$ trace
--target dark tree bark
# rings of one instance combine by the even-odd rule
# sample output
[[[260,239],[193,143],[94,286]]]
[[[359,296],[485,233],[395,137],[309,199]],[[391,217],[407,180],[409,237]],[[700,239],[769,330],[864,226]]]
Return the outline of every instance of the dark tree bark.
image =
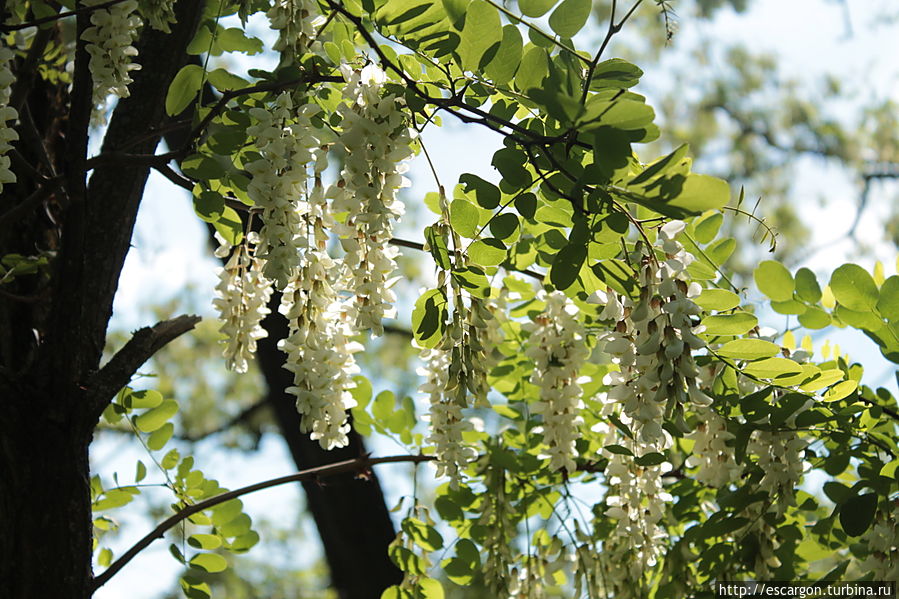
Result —
[[[112,303],[148,172],[147,167],[98,167],[87,184],[84,171],[91,98],[91,84],[82,47],[77,54],[71,100],[64,97],[64,87],[49,91],[43,83],[22,77],[12,97],[21,99],[19,158],[15,167],[20,181],[0,199],[0,256],[14,252],[26,255],[55,252],[49,285],[37,277],[23,277],[0,295],[0,399],[4,412],[0,424],[0,597],[77,599],[90,596],[92,549],[88,449],[99,412],[112,398],[108,385],[122,374],[99,369]],[[142,70],[135,74],[130,97],[119,102],[102,146],[106,152],[164,123],[163,100],[170,81],[186,59],[185,49],[195,30],[203,3],[183,0],[177,3],[178,25],[170,36],[146,29],[138,45]],[[184,328],[139,332],[147,348],[156,350],[169,334]],[[116,363],[137,366],[150,356],[132,349]],[[150,135],[130,151],[153,153],[160,137]],[[59,173],[65,192],[46,181]],[[77,31],[84,31],[89,17],[79,14]]]

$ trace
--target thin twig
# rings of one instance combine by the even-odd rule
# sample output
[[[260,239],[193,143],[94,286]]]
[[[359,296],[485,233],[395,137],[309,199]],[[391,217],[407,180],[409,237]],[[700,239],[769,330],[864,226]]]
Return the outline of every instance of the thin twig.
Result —
[[[0,25],[0,33],[5,33],[17,31],[41,25],[84,13],[88,13],[115,5],[127,1],[125,0],[109,0],[106,2],[91,6],[84,6],[80,8],[37,19],[23,23],[14,25]]]

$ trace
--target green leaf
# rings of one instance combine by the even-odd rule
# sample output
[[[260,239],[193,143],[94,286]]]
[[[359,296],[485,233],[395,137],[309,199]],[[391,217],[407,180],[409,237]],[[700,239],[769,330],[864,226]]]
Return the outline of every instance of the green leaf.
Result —
[[[549,69],[549,56],[546,50],[542,48],[534,46],[525,52],[515,78],[516,87],[523,92],[533,88],[539,88],[544,78],[548,75]]]
[[[136,465],[135,484],[140,482],[147,476],[147,471],[146,467],[142,461],[138,460]]]
[[[461,33],[461,40],[457,50],[461,59],[462,69],[474,72],[479,71],[482,58],[493,45],[501,42],[504,36],[498,10],[486,2],[476,1],[469,5],[464,27]]]
[[[209,573],[221,572],[227,569],[227,561],[223,556],[213,553],[202,553],[193,557],[190,561],[190,566],[197,568]]]
[[[108,548],[103,548],[99,553],[97,558],[97,562],[99,566],[103,567],[107,567],[111,564],[113,556],[112,551]]]
[[[778,262],[771,260],[767,260],[760,263],[754,272],[754,279],[760,291],[774,301],[784,301],[792,299],[794,288],[795,287],[793,278],[788,269]]]
[[[895,321],[899,320],[899,276],[893,275],[886,279],[881,286],[878,299],[876,306],[877,311],[885,318],[890,321]]]
[[[476,264],[482,266],[493,266],[498,265],[505,260],[507,252],[505,245],[497,239],[490,238],[476,241],[468,248],[468,254],[471,260]]]
[[[864,312],[874,310],[879,300],[879,293],[876,283],[868,272],[860,266],[853,264],[844,264],[833,272],[829,285],[835,299],[842,305],[851,310]]]
[[[878,502],[878,495],[874,493],[868,493],[850,498],[840,507],[839,516],[840,523],[844,531],[851,536],[860,536],[869,528],[874,518]]]
[[[168,422],[153,432],[148,438],[146,442],[148,448],[154,451],[157,451],[161,449],[166,445],[173,435],[174,429],[174,423]]]
[[[612,444],[604,447],[605,450],[611,453],[616,454],[622,455],[633,456],[631,450],[623,446],[616,444]]]
[[[475,175],[466,172],[459,177],[459,181],[463,186],[463,192],[473,194],[478,205],[483,208],[491,210],[497,207],[500,203],[501,193],[499,189],[491,183]]]
[[[195,548],[205,550],[212,550],[222,546],[222,539],[219,535],[211,534],[193,534],[188,539],[188,544]]]
[[[221,91],[227,91],[244,88],[249,86],[249,82],[225,69],[221,68],[217,68],[207,74],[207,79],[212,86]]]
[[[740,299],[738,295],[728,290],[711,288],[713,289],[704,289],[693,301],[703,309],[713,311],[721,311],[733,309],[740,304]]]
[[[450,208],[450,221],[452,226],[455,231],[464,237],[470,238],[474,238],[478,229],[480,213],[475,205],[465,199],[457,198],[452,201]]]
[[[172,81],[169,87],[165,102],[166,113],[170,116],[176,116],[185,110],[196,97],[199,92],[202,85],[204,69],[198,65],[189,64],[181,68]]]
[[[807,307],[805,311],[799,315],[798,320],[801,325],[806,328],[815,330],[824,328],[830,325],[832,321],[831,317],[827,312],[815,307]]]
[[[797,363],[786,358],[773,357],[754,362],[748,365],[742,370],[746,373],[760,378],[773,379],[779,377],[793,375],[802,372],[802,367]]]
[[[521,150],[510,148],[504,148],[497,151],[494,155],[491,163],[500,173],[505,181],[518,188],[524,188],[530,185],[532,181],[532,177],[525,167],[527,160],[526,154]]]
[[[503,27],[501,43],[495,55],[485,68],[487,75],[498,85],[508,85],[514,77],[522,62],[523,40],[519,30],[514,24],[508,24]]]
[[[519,218],[512,212],[497,215],[491,219],[489,227],[492,234],[499,239],[505,240],[514,237],[513,242],[518,236],[516,235],[519,225]]]
[[[466,14],[468,8],[472,0],[442,0],[442,5],[448,16],[450,21],[457,30],[460,30],[462,22]]]
[[[694,237],[697,243],[706,244],[712,241],[717,234],[723,222],[723,213],[716,211],[710,211],[697,218],[694,224]]]
[[[418,519],[412,518],[407,518],[402,523],[402,529],[416,544],[426,551],[435,551],[443,548],[444,543],[441,535],[435,528]]]
[[[719,314],[708,316],[701,321],[705,328],[705,334],[712,335],[742,335],[758,325],[758,319],[753,315],[747,312],[739,311],[730,314]]]
[[[420,577],[418,580],[420,595],[420,599],[444,599],[445,595],[442,585],[438,580],[427,577]]]
[[[127,392],[123,399],[123,403],[126,408],[133,409],[138,409],[155,408],[162,404],[163,400],[162,394],[154,390],[140,390]]]
[[[830,402],[837,401],[845,398],[854,392],[858,388],[858,383],[854,380],[845,380],[834,385],[824,395],[822,399],[825,401]]]
[[[665,206],[668,211],[659,213],[670,215],[676,218],[698,214],[709,210],[723,208],[730,200],[730,188],[726,182],[718,178],[707,175],[691,173],[687,178],[679,195]]]
[[[354,385],[350,390],[351,395],[355,400],[358,408],[363,409],[370,403],[372,397],[373,391],[371,383],[367,378],[361,375],[353,376]]]
[[[635,458],[635,464],[642,466],[649,466],[661,464],[667,460],[663,453],[656,452],[651,452]]]
[[[412,327],[415,340],[424,348],[434,348],[442,339],[448,314],[447,307],[447,299],[442,289],[427,290],[416,302],[412,314]]]
[[[542,16],[554,6],[557,0],[519,0],[519,8],[524,16],[535,18]]]
[[[796,292],[800,299],[813,304],[819,302],[822,296],[822,292],[815,275],[810,269],[802,267],[796,272],[795,279],[795,284]]]
[[[777,355],[780,351],[780,347],[774,343],[760,339],[744,338],[746,339],[738,339],[725,343],[721,348],[717,350],[718,354],[729,358],[741,360],[754,360],[771,357]]]
[[[590,85],[591,90],[596,91],[607,88],[620,89],[626,89],[631,87],[637,83],[644,72],[635,65],[625,60],[618,58],[613,58],[599,63],[594,70],[592,79]]]
[[[229,206],[226,206],[223,211],[221,217],[216,221],[212,223],[217,232],[228,242],[232,245],[238,245],[241,241],[243,237],[243,225],[239,216],[235,210]]]
[[[219,31],[216,37],[216,42],[223,51],[230,52],[240,52],[252,55],[257,54],[263,51],[263,41],[254,37],[247,37],[243,29],[236,27],[224,29]]]
[[[377,421],[383,423],[390,418],[396,408],[396,402],[394,393],[388,389],[379,393],[376,397],[372,405],[372,414]]]
[[[571,38],[575,35],[584,27],[590,14],[592,6],[591,0],[564,0],[552,13],[549,18],[549,24],[553,31],[563,38]]]
[[[160,428],[177,413],[179,407],[177,402],[173,400],[165,400],[159,406],[148,411],[140,415],[135,418],[135,426],[141,431],[147,433],[153,432]]]
[[[553,261],[549,276],[551,282],[556,289],[560,290],[564,290],[568,288],[576,281],[581,268],[586,260],[587,254],[587,247],[581,244],[577,244],[569,243],[558,252]]]
[[[195,212],[202,220],[212,223],[216,222],[222,218],[225,208],[225,198],[220,193],[210,190],[203,190],[200,194],[194,196],[194,206]]]

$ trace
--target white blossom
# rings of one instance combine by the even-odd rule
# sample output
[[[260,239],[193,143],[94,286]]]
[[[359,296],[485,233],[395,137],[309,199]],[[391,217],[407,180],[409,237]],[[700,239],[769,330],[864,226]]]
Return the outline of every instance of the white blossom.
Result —
[[[638,595],[639,581],[643,580],[646,573],[656,566],[665,548],[668,535],[662,524],[666,503],[673,501],[671,495],[663,490],[661,477],[662,468],[670,465],[638,466],[632,456],[606,452],[609,462],[605,471],[609,490],[606,496],[607,509],[605,515],[615,520],[615,527],[603,545],[602,566],[606,573],[605,579],[612,585],[616,597],[632,597]],[[651,447],[642,447],[636,441],[619,436],[620,444],[634,452],[660,449]]]
[[[418,369],[417,373],[425,378],[424,383],[419,387],[419,391],[428,397],[430,427],[427,442],[433,445],[438,476],[449,476],[452,488],[457,487],[461,479],[461,471],[477,458],[477,453],[471,445],[463,440],[463,432],[474,429],[472,425],[463,415],[462,409],[465,405],[464,389],[457,385],[454,390],[451,386],[450,376],[451,352],[436,348],[423,350],[421,354],[424,366]],[[462,398],[459,397],[458,390],[462,390]]]
[[[734,435],[727,431],[725,419],[713,410],[707,407],[699,407],[696,411],[699,421],[695,430],[686,436],[694,441],[693,453],[687,460],[687,466],[691,468],[697,468],[696,481],[717,488],[724,487],[738,478],[741,469],[735,459],[733,448],[726,445],[727,441],[734,439]]]
[[[320,109],[312,103],[295,107],[289,93],[281,92],[271,108],[251,108],[250,115],[258,122],[246,130],[254,138],[261,157],[246,165],[246,169],[252,176],[247,192],[256,205],[263,210],[258,255],[266,261],[263,271],[266,277],[273,281],[279,290],[283,290],[301,267],[301,252],[311,244],[316,246],[319,239],[309,239],[305,218],[310,208],[307,196],[309,165],[313,160],[313,154],[322,144],[322,131],[312,125],[311,119]]]
[[[90,15],[91,25],[82,33],[82,39],[87,42],[85,48],[90,56],[89,68],[93,84],[94,122],[102,122],[105,118],[103,113],[108,95],[114,95],[121,98],[129,96],[128,86],[132,81],[130,72],[142,68],[132,60],[139,54],[133,44],[143,23],[137,13],[138,4],[136,0],[126,0],[101,9],[93,10]],[[85,5],[92,6],[102,4],[105,0],[86,0]]]
[[[141,14],[154,29],[167,33],[171,32],[170,25],[176,23],[176,18],[174,12],[174,0],[140,0],[140,4],[139,9]]]
[[[296,407],[302,418],[302,432],[311,432],[311,438],[318,441],[324,449],[347,446],[350,427],[346,411],[357,404],[349,391],[355,386],[352,377],[360,371],[352,355],[364,348],[352,339],[353,331],[348,322],[342,306],[332,285],[335,263],[325,252],[316,249],[306,252],[304,265],[284,290],[282,304],[278,310],[288,318],[290,329],[290,335],[279,343],[279,348],[288,355],[284,367],[294,374],[294,384],[285,391],[296,396]]]
[[[11,168],[10,158],[7,154],[12,148],[12,142],[18,140],[18,135],[14,128],[18,115],[17,111],[9,105],[12,88],[15,78],[11,69],[11,64],[14,58],[14,53],[12,49],[7,47],[0,47],[0,192],[2,192],[4,184],[15,183],[16,177]]]
[[[278,38],[273,46],[274,50],[281,52],[292,59],[300,58],[309,51],[317,52],[320,44],[314,41],[318,30],[323,26],[325,19],[320,13],[317,2],[313,0],[275,0],[272,6],[267,12],[271,28],[278,31]]]
[[[218,296],[213,302],[223,323],[220,331],[226,336],[223,341],[226,345],[224,354],[228,368],[240,373],[246,372],[248,368],[248,361],[256,351],[257,340],[266,337],[268,333],[261,325],[261,321],[270,311],[267,306],[272,294],[271,282],[262,275],[262,261],[255,256],[251,256],[246,244],[241,244],[233,252],[225,266],[219,274],[220,281],[216,288]],[[223,243],[217,252],[218,257],[226,257],[230,249],[229,244]]]
[[[796,433],[788,431],[772,431],[756,430],[750,438],[746,452],[758,456],[757,464],[764,474],[758,485],[759,489],[768,492],[774,499],[773,506],[778,517],[782,517],[788,506],[796,506],[795,490],[803,474],[805,464],[800,455],[807,445]]]
[[[328,194],[332,199],[332,210],[340,222],[335,227],[345,251],[343,288],[355,296],[355,301],[350,305],[355,315],[355,324],[359,330],[370,330],[377,335],[383,334],[382,319],[393,317],[396,297],[391,288],[399,278],[395,276],[397,249],[389,244],[395,223],[404,212],[403,204],[397,197],[398,190],[409,183],[402,174],[409,168],[404,162],[411,154],[411,138],[400,99],[393,95],[382,96],[385,75],[376,65],[370,65],[357,72],[344,65],[341,69],[347,81],[343,94],[345,102],[338,107],[342,131],[337,141],[345,153],[345,162],[340,177],[340,183],[331,187]]]
[[[582,392],[578,373],[590,354],[582,327],[578,319],[578,308],[560,290],[548,294],[541,292],[537,297],[546,303],[545,310],[531,322],[521,327],[530,332],[526,355],[534,361],[534,370],[530,380],[540,388],[540,397],[531,407],[531,413],[542,415],[543,421],[544,442],[548,447],[551,470],[566,469],[570,474],[576,471],[575,459],[578,454],[574,443],[579,436],[578,427],[584,422],[579,412],[583,409]]]

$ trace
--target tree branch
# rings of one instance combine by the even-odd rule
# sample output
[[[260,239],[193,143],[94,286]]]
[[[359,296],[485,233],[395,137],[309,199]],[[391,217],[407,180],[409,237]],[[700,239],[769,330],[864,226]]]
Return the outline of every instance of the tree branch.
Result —
[[[91,6],[84,6],[74,10],[68,11],[22,23],[14,25],[0,25],[0,33],[5,33],[17,31],[49,23],[69,17],[91,12],[106,8],[123,2],[126,0],[108,0],[107,2]]]
[[[234,490],[186,507],[164,521],[125,552],[102,573],[94,578],[90,586],[90,593],[94,592],[108,581],[141,551],[147,547],[155,540],[163,537],[164,533],[193,515],[235,498],[257,491],[293,482],[317,479],[341,473],[354,471],[363,473],[371,467],[378,464],[407,462],[416,464],[434,460],[434,456],[420,455],[399,455],[376,458],[365,456],[307,469],[293,474],[257,483]]]
[[[137,330],[132,337],[109,361],[84,384],[88,390],[88,422],[92,424],[97,420],[111,399],[118,391],[128,383],[137,369],[165,345],[191,329],[201,320],[199,316],[191,315],[182,315],[173,319],[162,321],[151,327],[147,327]]]

